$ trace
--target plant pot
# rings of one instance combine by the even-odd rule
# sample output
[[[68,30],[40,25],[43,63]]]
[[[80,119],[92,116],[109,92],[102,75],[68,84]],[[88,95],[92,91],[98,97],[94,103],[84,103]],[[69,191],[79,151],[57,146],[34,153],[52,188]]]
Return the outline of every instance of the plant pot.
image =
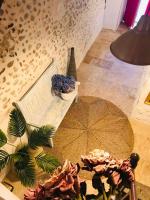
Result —
[[[68,101],[74,98],[75,98],[76,94],[77,96],[78,91],[78,87],[80,84],[80,82],[76,82],[75,87],[75,88],[72,92],[66,93],[61,93],[61,95],[62,99]]]
[[[72,98],[76,96],[77,91],[75,90],[71,91],[73,92],[67,93],[61,93],[61,95],[62,99],[68,101],[72,99]]]

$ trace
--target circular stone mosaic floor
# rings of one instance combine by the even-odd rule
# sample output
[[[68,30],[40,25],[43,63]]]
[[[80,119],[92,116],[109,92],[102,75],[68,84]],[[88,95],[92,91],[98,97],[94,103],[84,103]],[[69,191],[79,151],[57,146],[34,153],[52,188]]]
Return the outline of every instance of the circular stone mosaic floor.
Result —
[[[133,132],[127,117],[120,109],[110,102],[100,98],[87,96],[82,96],[84,97],[79,97],[78,103],[73,103],[61,124],[59,128],[54,137],[54,148],[50,151],[54,154],[62,161],[68,159],[73,162],[80,162],[80,156],[86,154],[94,149],[102,149],[109,152],[113,155],[118,158],[128,158],[128,157],[132,151],[133,145]]]

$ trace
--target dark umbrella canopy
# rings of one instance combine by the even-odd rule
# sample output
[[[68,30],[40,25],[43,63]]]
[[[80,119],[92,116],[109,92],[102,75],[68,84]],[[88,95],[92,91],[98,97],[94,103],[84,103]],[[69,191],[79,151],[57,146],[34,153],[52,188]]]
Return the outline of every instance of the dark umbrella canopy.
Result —
[[[119,59],[125,62],[136,65],[150,65],[150,16],[147,16],[143,15],[139,21],[137,25],[134,29],[128,31],[122,35],[115,41],[111,44],[110,48],[113,55]]]

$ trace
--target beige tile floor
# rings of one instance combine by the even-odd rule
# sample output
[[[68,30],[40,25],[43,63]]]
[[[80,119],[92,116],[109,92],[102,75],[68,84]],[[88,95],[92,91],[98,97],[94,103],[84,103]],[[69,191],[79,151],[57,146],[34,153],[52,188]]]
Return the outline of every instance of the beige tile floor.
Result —
[[[112,55],[109,48],[112,41],[120,35],[120,33],[109,30],[103,30],[98,37],[88,52],[83,62],[79,68],[78,73],[78,77],[81,84],[80,90],[80,94],[85,95],[89,94],[90,95],[97,96],[111,101],[119,107],[120,107],[129,117],[132,111],[134,102],[136,98],[137,92],[139,88],[144,69],[143,67],[135,66],[134,67],[119,60]]]
[[[131,118],[130,116],[132,112],[134,103],[137,96],[138,91],[144,71],[144,67],[134,66],[123,62],[114,57],[111,53],[109,48],[112,41],[118,37],[122,33],[127,30],[123,26],[116,32],[109,30],[104,30],[100,33],[95,42],[90,49],[87,54],[84,60],[80,66],[78,70],[78,78],[81,83],[79,94],[83,96],[96,96],[110,101],[120,108],[128,117],[131,123],[133,129],[134,135],[134,151],[138,153],[141,158],[138,166],[136,172],[137,181],[138,181],[146,185],[150,186],[150,125],[141,122]]]
[[[145,124],[139,121],[132,119],[130,119],[131,124],[134,132],[134,152],[138,152],[140,156],[140,160],[138,166],[136,170],[136,177],[137,181],[138,181],[148,186],[150,186],[150,124]]]
[[[109,47],[111,42],[122,33],[125,29],[121,27],[116,33],[110,30],[103,30],[100,34],[91,48],[88,52],[83,62],[78,70],[78,77],[81,84],[79,92],[81,96],[94,96],[102,98],[112,102],[122,110],[128,117],[132,126],[134,134],[134,151],[139,153],[141,158],[138,166],[136,170],[136,177],[137,181],[142,183],[145,185],[150,186],[150,124],[145,124],[130,117],[136,97],[144,68],[129,65],[120,61],[113,56],[110,52]],[[14,182],[15,188],[14,192],[22,199],[25,188],[18,182]],[[144,200],[148,200],[147,193],[143,193],[147,196],[145,198],[139,197]],[[139,190],[141,191],[141,185]],[[11,180],[9,178],[8,182]]]

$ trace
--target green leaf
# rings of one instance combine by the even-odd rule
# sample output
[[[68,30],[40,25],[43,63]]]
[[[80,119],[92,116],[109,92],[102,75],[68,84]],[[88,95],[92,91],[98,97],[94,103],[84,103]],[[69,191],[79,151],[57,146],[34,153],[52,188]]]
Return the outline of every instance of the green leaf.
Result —
[[[44,146],[48,146],[50,142],[49,141],[53,134],[53,130],[55,130],[51,127],[47,126],[44,126],[38,129],[34,129],[30,135],[28,139],[29,146],[33,149],[36,149],[37,147]]]
[[[34,165],[30,159],[27,163],[23,162],[19,162],[19,160],[16,164],[15,162],[15,170],[18,177],[22,184],[26,187],[30,187],[34,185],[35,181],[36,178]]]
[[[31,186],[35,183],[35,170],[34,165],[31,158],[30,157],[28,150],[28,146],[26,145],[22,147],[17,149],[17,151],[13,154],[11,156],[14,163],[15,170],[18,177],[23,185],[26,186],[30,187]]]
[[[8,126],[8,130],[10,134],[16,137],[22,137],[24,135],[26,128],[26,123],[24,118],[21,112],[17,109],[13,109],[10,114],[10,118]]]
[[[41,127],[38,129],[42,132],[44,133],[42,134],[45,134],[49,136],[50,137],[52,137],[54,134],[54,129],[55,131],[54,127],[53,127],[49,125],[46,125]]]
[[[0,147],[4,146],[7,142],[7,138],[1,129],[0,130]]]
[[[59,165],[60,167],[60,163],[59,162],[55,157],[48,154],[46,154],[42,152],[42,153],[39,154],[35,159],[38,167],[39,167],[44,171],[48,173],[50,173],[54,171]]]
[[[7,165],[10,160],[10,155],[6,152],[4,150],[0,150],[0,171]]]
[[[21,163],[21,162],[26,164],[30,160],[30,156],[28,150],[28,145],[23,145],[25,146],[17,147],[17,148],[15,153],[10,155],[12,156],[11,157],[14,163],[18,163],[17,162]]]

